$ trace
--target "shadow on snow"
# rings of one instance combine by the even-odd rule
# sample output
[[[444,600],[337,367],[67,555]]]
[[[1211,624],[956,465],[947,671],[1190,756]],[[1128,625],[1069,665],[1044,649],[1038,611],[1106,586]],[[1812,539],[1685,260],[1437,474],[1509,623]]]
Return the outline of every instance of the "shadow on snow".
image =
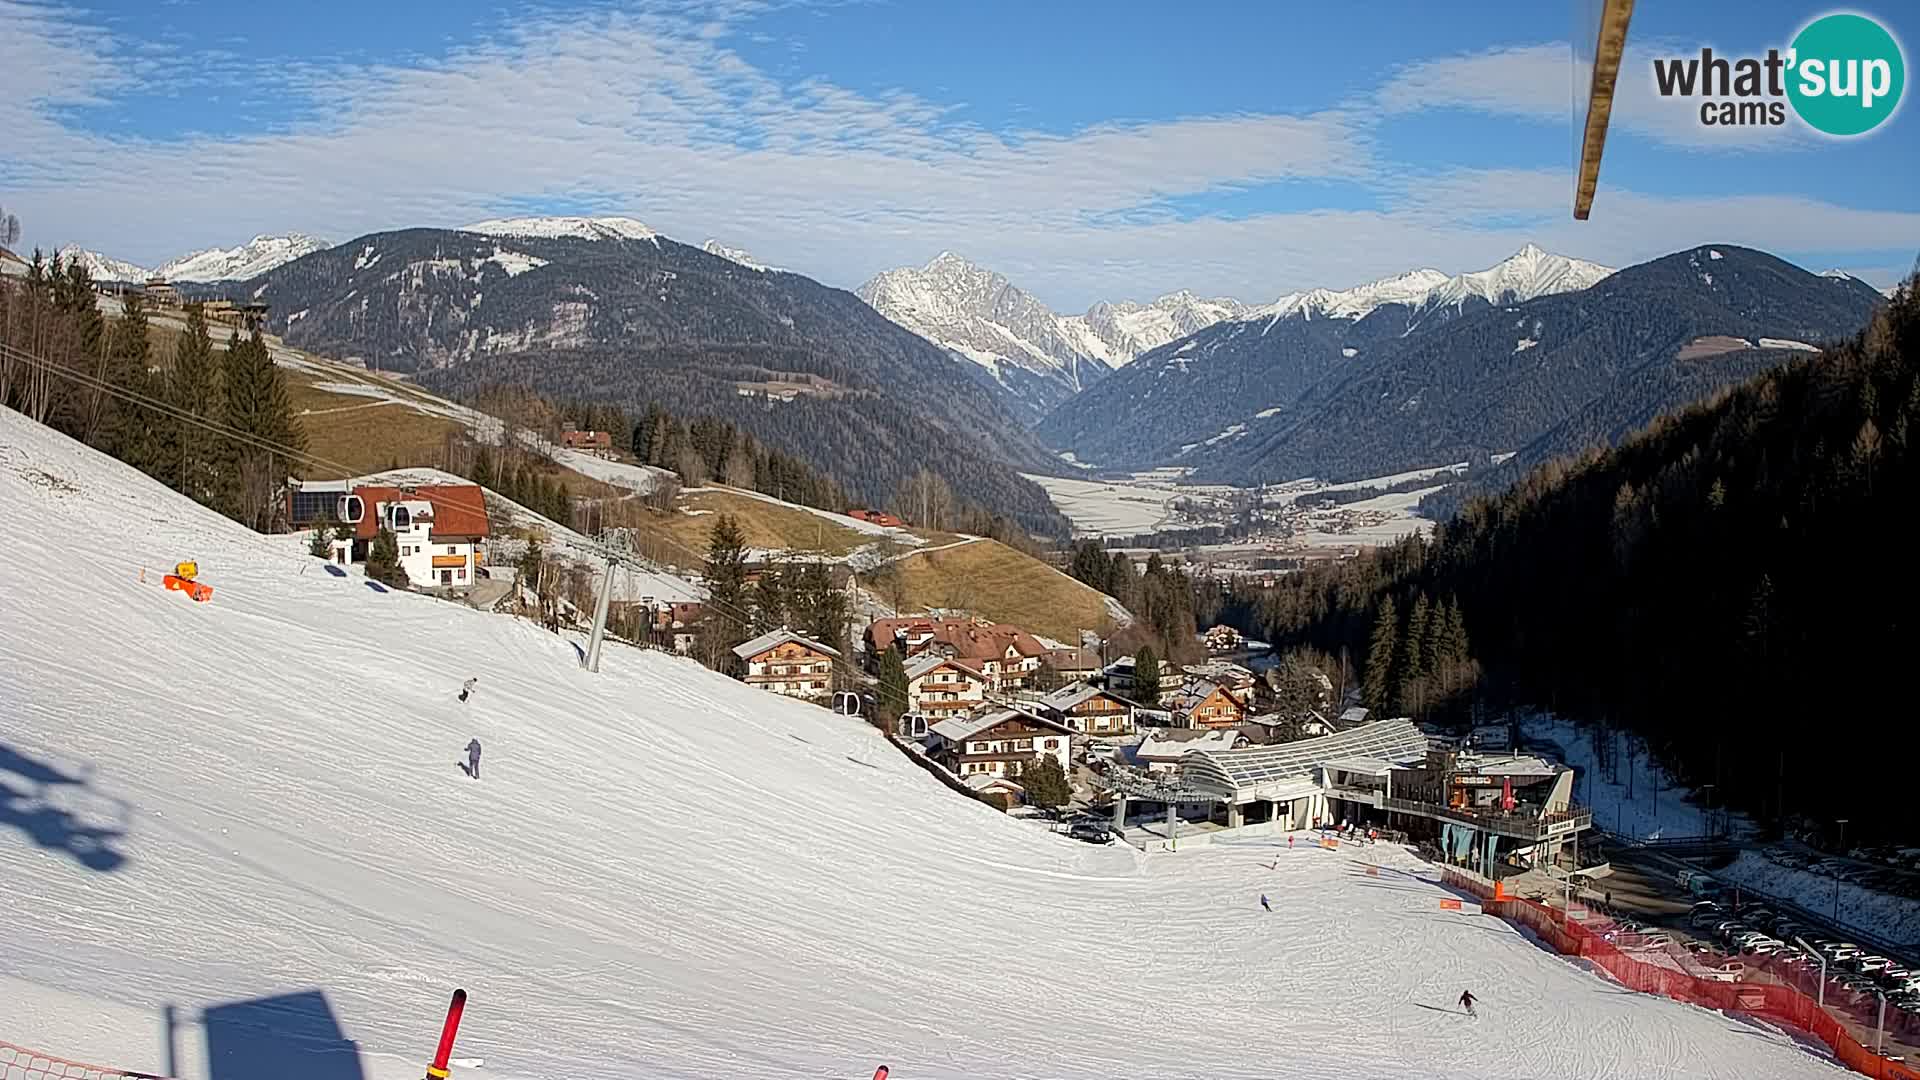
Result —
[[[121,869],[128,858],[113,846],[126,834],[122,826],[90,824],[62,804],[69,801],[68,789],[74,797],[84,797],[90,786],[87,780],[0,742],[0,828],[16,829],[39,847],[65,854],[86,868],[103,873]],[[120,822],[126,821],[126,805],[114,801]]]

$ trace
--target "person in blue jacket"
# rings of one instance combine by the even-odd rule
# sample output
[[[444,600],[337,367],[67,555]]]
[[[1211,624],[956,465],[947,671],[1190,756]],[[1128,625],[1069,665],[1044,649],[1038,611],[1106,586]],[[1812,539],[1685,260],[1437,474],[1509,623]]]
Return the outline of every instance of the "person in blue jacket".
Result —
[[[478,780],[480,776],[481,745],[477,738],[473,738],[467,746],[468,759],[468,774],[473,779]]]

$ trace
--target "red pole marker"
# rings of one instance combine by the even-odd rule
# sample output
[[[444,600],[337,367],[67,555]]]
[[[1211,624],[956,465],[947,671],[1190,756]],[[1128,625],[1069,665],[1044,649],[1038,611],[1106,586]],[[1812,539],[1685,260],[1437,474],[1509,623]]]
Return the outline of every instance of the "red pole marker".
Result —
[[[427,1080],[445,1080],[449,1076],[448,1062],[467,997],[465,989],[456,989],[453,993],[433,1063],[427,1070]]]
[[[888,1066],[883,1065],[878,1067],[874,1075],[873,1080],[887,1080],[890,1071]]]

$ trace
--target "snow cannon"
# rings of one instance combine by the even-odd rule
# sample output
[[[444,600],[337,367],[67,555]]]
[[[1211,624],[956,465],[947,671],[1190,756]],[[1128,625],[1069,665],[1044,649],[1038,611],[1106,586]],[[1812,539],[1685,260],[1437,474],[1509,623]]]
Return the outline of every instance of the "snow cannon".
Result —
[[[163,584],[167,590],[184,592],[196,602],[205,602],[211,599],[213,591],[211,586],[177,574],[164,575]],[[192,568],[194,564],[186,563],[181,566]]]

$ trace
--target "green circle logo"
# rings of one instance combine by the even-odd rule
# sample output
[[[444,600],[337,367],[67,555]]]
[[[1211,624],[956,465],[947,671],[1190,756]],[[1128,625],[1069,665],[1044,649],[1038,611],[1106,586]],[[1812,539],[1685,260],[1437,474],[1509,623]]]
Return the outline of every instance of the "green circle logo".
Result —
[[[1856,136],[1870,131],[1894,114],[1904,89],[1904,60],[1899,44],[1880,23],[1859,14],[1839,13],[1824,16],[1808,24],[1793,40],[1788,96],[1796,113],[1810,126],[1830,136]]]

